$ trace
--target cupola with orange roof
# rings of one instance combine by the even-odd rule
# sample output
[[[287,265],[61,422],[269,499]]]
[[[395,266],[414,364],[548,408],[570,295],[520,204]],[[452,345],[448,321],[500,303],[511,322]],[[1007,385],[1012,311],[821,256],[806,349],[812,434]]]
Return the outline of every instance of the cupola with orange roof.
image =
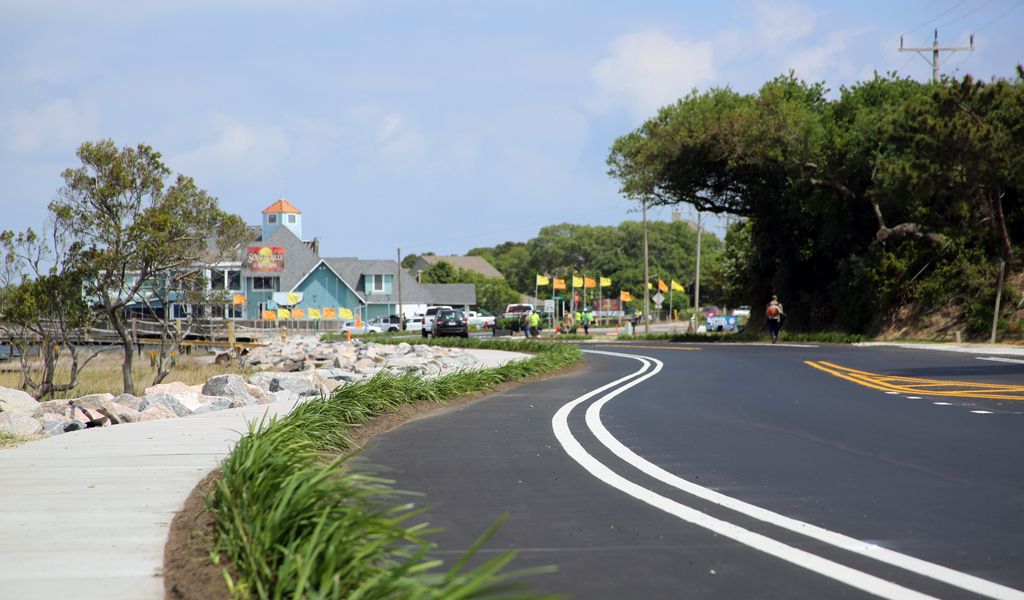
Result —
[[[301,211],[282,198],[263,211],[262,234],[262,239],[266,241],[269,237],[278,227],[283,226],[292,231],[299,240],[302,240],[301,217]]]

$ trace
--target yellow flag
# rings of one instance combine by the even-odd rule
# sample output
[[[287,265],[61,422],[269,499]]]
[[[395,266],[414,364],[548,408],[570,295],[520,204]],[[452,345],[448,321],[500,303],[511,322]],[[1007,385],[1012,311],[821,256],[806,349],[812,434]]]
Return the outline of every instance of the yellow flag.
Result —
[[[262,313],[263,320],[276,320],[276,312],[272,310],[263,310]]]
[[[649,282],[647,283],[647,287],[650,291],[650,289],[653,289],[653,284]]]
[[[680,284],[672,280],[671,283],[671,288],[676,291],[678,291],[685,292],[685,288]]]
[[[597,287],[597,282],[593,279],[584,277],[584,287],[587,288],[593,288]]]
[[[346,308],[338,308],[338,317],[342,319],[353,319],[353,312]]]
[[[311,309],[313,308],[309,309],[309,317],[313,319],[318,319],[322,318],[320,309]]]
[[[294,294],[290,293],[287,296],[288,303],[291,304],[295,304],[299,302],[300,300],[298,294]]]
[[[668,292],[669,290],[668,286],[663,281],[659,279],[658,282],[658,287],[659,291],[664,292]]]
[[[583,278],[574,276],[572,278],[572,283],[573,287],[583,287],[584,285]]]
[[[620,300],[623,301],[628,302],[632,300],[631,297],[630,293],[627,291],[621,291],[620,294]]]
[[[323,311],[324,318],[328,319],[332,319],[336,318],[336,313],[334,308],[324,308]]]
[[[603,287],[607,286],[611,287],[611,279],[609,278],[601,277],[599,278],[600,282],[600,286]]]
[[[536,285],[539,286],[544,286],[549,285],[550,282],[548,278],[544,276],[538,275],[536,277]]]
[[[297,319],[305,318],[305,314],[303,310],[295,308],[296,309],[292,309],[292,318]]]
[[[233,304],[236,305],[245,304],[246,300],[244,295],[237,294],[233,294]]]
[[[554,279],[553,289],[558,290],[566,290],[565,280],[563,279]]]
[[[280,319],[289,319],[291,316],[289,309],[283,308],[278,308],[277,311],[277,317]]]

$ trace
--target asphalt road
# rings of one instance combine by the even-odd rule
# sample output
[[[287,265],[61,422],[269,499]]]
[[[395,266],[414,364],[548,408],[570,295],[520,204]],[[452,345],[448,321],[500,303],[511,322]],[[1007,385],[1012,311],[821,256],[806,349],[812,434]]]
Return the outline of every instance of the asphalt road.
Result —
[[[586,346],[588,367],[574,374],[516,388],[412,422],[377,438],[361,459],[388,469],[397,489],[423,493],[417,504],[433,506],[426,518],[445,531],[432,537],[450,563],[504,512],[511,516],[481,555],[485,557],[507,547],[520,550],[514,567],[557,565],[557,573],[530,578],[537,591],[566,593],[575,598],[1024,598],[1024,518],[1024,392],[1008,387],[978,391],[971,383],[1024,386],[1024,362],[983,361],[976,356],[895,348],[699,345],[647,343]],[[955,396],[966,393],[1023,398],[1019,400]],[[934,382],[962,382],[953,391]]]

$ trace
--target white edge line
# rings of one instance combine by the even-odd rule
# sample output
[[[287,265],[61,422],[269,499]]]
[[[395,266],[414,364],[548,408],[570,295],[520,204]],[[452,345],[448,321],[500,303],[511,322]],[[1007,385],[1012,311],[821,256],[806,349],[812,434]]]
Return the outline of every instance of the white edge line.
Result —
[[[1024,360],[1006,358],[998,357],[975,357],[977,360],[982,360],[1011,363],[1020,364],[1024,364]]]
[[[590,455],[573,436],[568,426],[567,418],[573,409],[596,392],[592,392],[563,406],[556,412],[552,422],[555,435],[568,454],[594,476],[605,483],[669,514],[765,553],[853,587],[890,600],[937,600],[933,597],[901,586],[782,543],[776,540],[709,516],[701,512],[657,494],[622,477]],[[662,364],[656,360],[658,367],[646,376],[638,378],[612,393],[610,398],[659,372]],[[630,357],[645,363],[640,370],[624,380],[639,376],[649,366],[644,357],[593,351],[597,353]]]
[[[598,439],[611,451],[625,461],[648,475],[693,495],[749,516],[830,544],[934,579],[966,590],[1000,600],[1024,600],[1024,592],[903,554],[810,524],[778,514],[710,490],[682,479],[647,461],[634,453],[612,436],[600,421],[600,410],[603,405],[623,391],[656,374],[661,368],[660,363],[655,371],[610,394],[592,405],[587,412],[587,424]],[[642,357],[623,354],[619,356],[638,359]]]

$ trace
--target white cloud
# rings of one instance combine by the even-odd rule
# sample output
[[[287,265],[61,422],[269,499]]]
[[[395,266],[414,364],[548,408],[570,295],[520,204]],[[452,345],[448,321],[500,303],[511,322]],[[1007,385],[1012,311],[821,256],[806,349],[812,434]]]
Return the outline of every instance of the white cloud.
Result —
[[[816,19],[814,11],[808,7],[797,4],[781,5],[777,4],[757,3],[754,8],[754,18],[759,45],[766,51],[775,51],[807,36],[812,32]]]
[[[0,131],[3,135],[7,149],[15,154],[27,154],[67,150],[77,148],[82,140],[90,138],[98,128],[100,119],[98,112],[94,106],[78,107],[70,99],[61,99],[39,106],[30,112],[24,111],[13,111],[5,115],[0,115]]]
[[[279,172],[281,163],[289,153],[289,143],[287,137],[279,127],[259,124],[246,124],[229,115],[218,114],[211,117],[206,137],[213,139],[197,148],[168,159],[168,164],[176,171],[190,175],[237,181],[244,181],[263,176],[268,172]]]
[[[610,44],[610,56],[601,60],[589,73],[595,92],[584,103],[591,112],[602,114],[618,109],[626,109],[636,118],[645,118],[654,114],[658,108],[673,102],[688,93],[694,88],[715,78],[713,63],[713,44],[709,41],[681,40],[659,31],[646,31],[619,36]]]

